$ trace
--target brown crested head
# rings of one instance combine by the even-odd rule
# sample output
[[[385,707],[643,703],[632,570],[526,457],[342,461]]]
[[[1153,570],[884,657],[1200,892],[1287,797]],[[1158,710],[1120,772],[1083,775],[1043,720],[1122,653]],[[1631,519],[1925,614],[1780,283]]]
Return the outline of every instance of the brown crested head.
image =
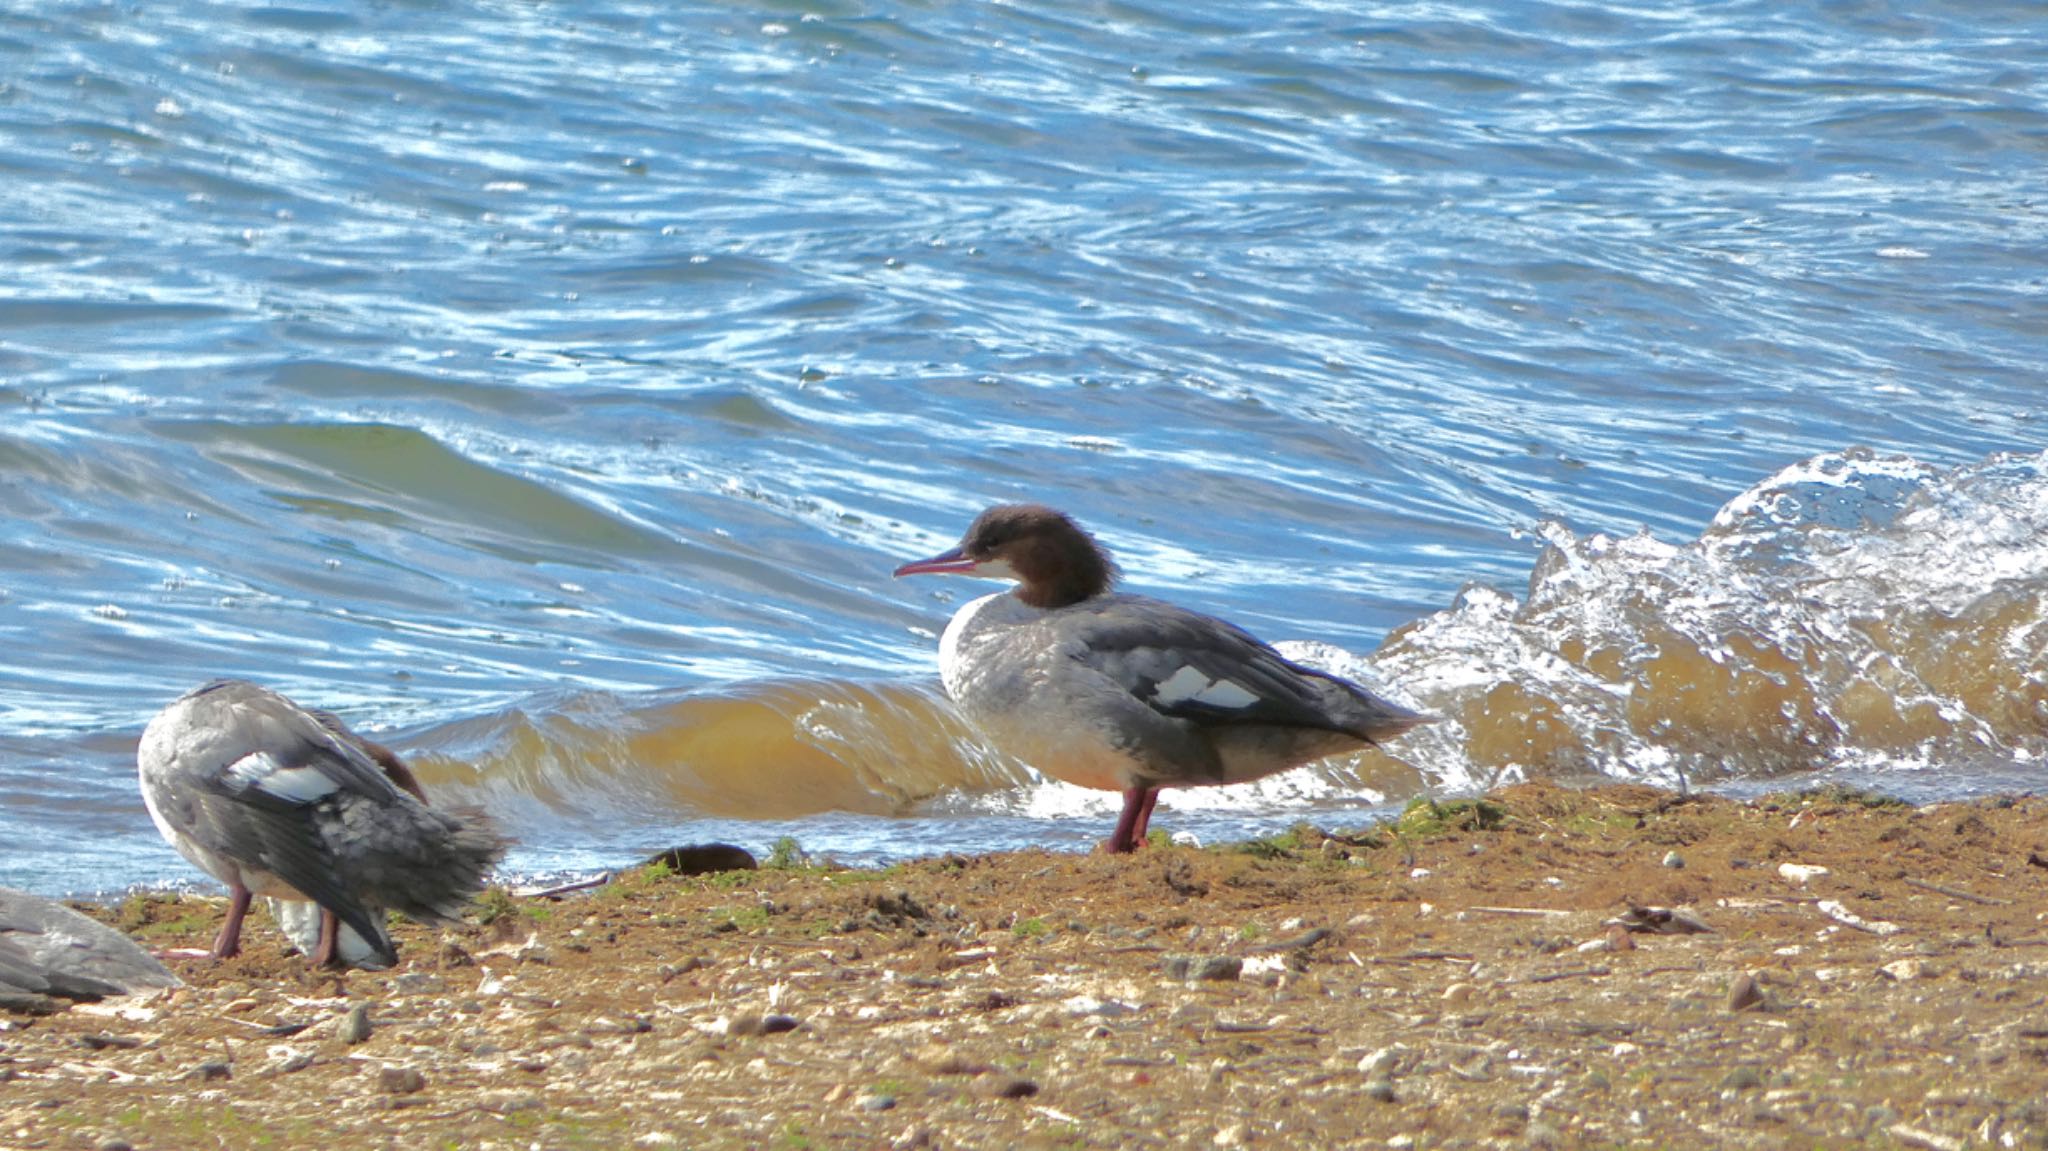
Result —
[[[930,559],[904,565],[895,573],[943,572],[1015,579],[1020,583],[1016,596],[1029,605],[1048,609],[1068,606],[1108,591],[1118,577],[1117,567],[1099,543],[1069,517],[1054,509],[1033,503],[991,506],[974,520],[957,547]]]

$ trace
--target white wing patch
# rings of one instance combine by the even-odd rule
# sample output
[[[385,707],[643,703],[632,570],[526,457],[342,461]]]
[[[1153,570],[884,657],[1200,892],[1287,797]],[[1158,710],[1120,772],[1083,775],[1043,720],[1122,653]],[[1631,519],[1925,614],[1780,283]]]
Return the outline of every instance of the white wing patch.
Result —
[[[267,753],[259,752],[244,757],[227,766],[224,774],[227,785],[234,790],[243,791],[252,787],[276,798],[297,804],[311,804],[339,790],[339,783],[317,768],[309,766],[283,767]]]
[[[1244,708],[1256,702],[1259,697],[1235,682],[1227,679],[1213,680],[1192,666],[1183,666],[1170,677],[1155,687],[1155,698],[1158,703],[1169,707],[1191,701],[1219,708],[1231,709]]]

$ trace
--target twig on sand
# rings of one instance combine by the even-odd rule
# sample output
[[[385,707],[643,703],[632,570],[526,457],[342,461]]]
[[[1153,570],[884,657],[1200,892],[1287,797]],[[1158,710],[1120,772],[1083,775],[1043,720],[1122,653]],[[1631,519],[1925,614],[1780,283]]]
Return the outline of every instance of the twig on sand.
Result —
[[[513,894],[521,898],[555,898],[574,892],[600,887],[610,882],[614,877],[613,872],[607,871],[596,876],[545,888],[516,890]]]
[[[1875,935],[1887,936],[1901,933],[1903,929],[1896,924],[1884,921],[1869,921],[1855,914],[1837,900],[1822,900],[1817,905],[1818,910],[1831,919],[1846,926]]]
[[[2010,906],[2013,900],[1981,895],[1965,890],[1921,880],[1906,876],[1902,881],[1911,887],[1983,905],[1998,906]]]
[[[1611,968],[1603,966],[1569,969],[1533,975],[1518,981],[1531,984],[1552,982],[1565,979],[1586,976],[1592,977],[1605,976],[1611,973]]]

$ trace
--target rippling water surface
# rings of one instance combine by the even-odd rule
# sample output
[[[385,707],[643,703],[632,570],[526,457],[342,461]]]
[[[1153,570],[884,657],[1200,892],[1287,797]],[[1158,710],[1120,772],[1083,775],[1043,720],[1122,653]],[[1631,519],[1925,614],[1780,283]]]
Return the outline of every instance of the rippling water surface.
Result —
[[[157,839],[133,790],[133,739],[157,707],[212,675],[248,676],[334,709],[418,757],[437,795],[486,803],[522,838],[515,868],[588,867],[676,841],[724,836],[758,848],[781,834],[852,859],[1099,838],[1115,798],[1049,784],[980,745],[936,693],[935,633],[977,585],[887,575],[949,541],[983,504],[1030,497],[1071,510],[1118,552],[1134,589],[1183,600],[1380,683],[1446,721],[1389,749],[1238,790],[1168,795],[1161,826],[1224,837],[1529,774],[1768,785],[1823,776],[1938,797],[2048,784],[2048,390],[2048,58],[2037,5],[1699,4],[494,4],[409,0],[373,6],[11,4],[0,15],[0,858],[0,883],[73,893],[190,874]]]

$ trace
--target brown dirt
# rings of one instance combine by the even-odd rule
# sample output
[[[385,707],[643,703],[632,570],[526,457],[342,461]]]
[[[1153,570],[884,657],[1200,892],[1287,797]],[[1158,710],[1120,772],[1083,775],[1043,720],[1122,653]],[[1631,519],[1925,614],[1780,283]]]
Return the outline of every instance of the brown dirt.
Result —
[[[1204,850],[1154,846],[1131,858],[1023,853],[927,860],[873,872],[802,866],[686,879],[640,870],[601,890],[556,901],[494,898],[471,933],[399,932],[405,963],[390,973],[308,974],[268,926],[252,925],[249,957],[173,961],[191,987],[156,998],[7,1020],[0,1036],[0,1147],[363,1148],[1393,1147],[2048,1146],[2048,801],[2027,798],[1911,809],[1837,795],[1746,804],[1624,787],[1581,792],[1527,785],[1475,806],[1413,811],[1398,831],[1328,839],[1308,829],[1273,843]],[[219,917],[218,900],[136,901],[100,912],[158,946],[203,946]],[[1712,934],[1629,934],[1629,948],[1587,950],[1631,904],[1687,908]],[[1747,975],[1763,1003],[1731,1011],[1730,988]],[[371,1034],[348,1042],[349,1011],[365,1007]],[[1828,867],[1802,884],[1780,872],[1781,863]],[[1861,929],[1828,917],[1829,900],[1861,919]]]

